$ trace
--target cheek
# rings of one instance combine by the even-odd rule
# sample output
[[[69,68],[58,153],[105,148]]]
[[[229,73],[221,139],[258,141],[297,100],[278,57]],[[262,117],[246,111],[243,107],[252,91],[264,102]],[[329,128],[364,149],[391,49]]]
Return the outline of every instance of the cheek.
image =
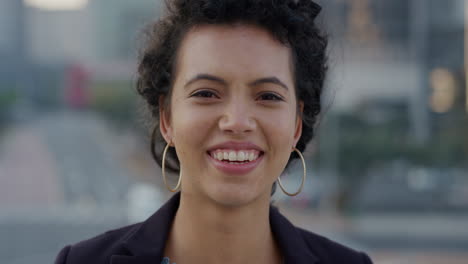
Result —
[[[292,146],[293,142],[295,129],[295,125],[293,117],[294,115],[289,111],[276,111],[272,116],[271,112],[267,117],[261,118],[263,124],[262,127],[263,132],[266,136],[270,142],[269,142],[272,146],[288,148]]]
[[[203,142],[209,137],[210,131],[213,127],[213,125],[215,118],[212,111],[200,111],[193,107],[189,108],[184,106],[181,106],[174,109],[173,116],[173,131],[176,142],[177,147],[182,150],[187,151],[188,149],[199,148],[203,146]]]
[[[291,118],[292,114],[287,111],[282,112],[277,112],[274,118],[263,119],[262,128],[262,133],[264,134],[268,147],[269,155],[267,155],[268,161],[268,167],[266,168],[273,181],[280,175],[285,168],[291,154],[292,147],[294,143],[294,122],[291,122]]]

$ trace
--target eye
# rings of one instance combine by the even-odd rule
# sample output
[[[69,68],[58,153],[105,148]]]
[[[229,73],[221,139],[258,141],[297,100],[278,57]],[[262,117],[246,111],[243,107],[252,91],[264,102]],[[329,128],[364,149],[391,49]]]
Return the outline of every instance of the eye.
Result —
[[[264,93],[259,96],[260,101],[261,100],[274,101],[283,101],[283,98],[280,96],[273,93]]]
[[[200,90],[202,91],[198,91],[192,94],[190,97],[194,97],[211,98],[217,98],[217,96],[214,92],[207,90]]]

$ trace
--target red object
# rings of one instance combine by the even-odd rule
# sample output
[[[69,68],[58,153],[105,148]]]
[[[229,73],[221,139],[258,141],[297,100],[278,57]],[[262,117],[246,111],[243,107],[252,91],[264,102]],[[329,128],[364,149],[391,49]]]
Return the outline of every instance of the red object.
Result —
[[[86,71],[81,65],[77,64],[72,64],[68,69],[66,74],[65,85],[65,101],[67,105],[73,108],[83,108],[87,106],[89,102],[89,94],[88,96],[89,88],[89,75]]]

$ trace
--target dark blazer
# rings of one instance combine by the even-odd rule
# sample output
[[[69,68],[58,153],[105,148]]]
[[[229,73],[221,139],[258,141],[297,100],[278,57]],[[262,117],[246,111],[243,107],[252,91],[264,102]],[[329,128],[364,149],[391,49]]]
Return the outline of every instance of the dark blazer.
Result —
[[[107,232],[98,236],[64,248],[60,252],[56,259],[55,264],[130,264],[157,264],[161,263],[166,242],[171,225],[179,204],[180,193],[176,193],[171,199],[146,221]],[[284,255],[286,264],[310,264],[314,263],[329,264],[371,264],[372,262],[366,254],[358,252],[318,235],[294,226],[274,207],[270,207],[270,222],[273,233]]]

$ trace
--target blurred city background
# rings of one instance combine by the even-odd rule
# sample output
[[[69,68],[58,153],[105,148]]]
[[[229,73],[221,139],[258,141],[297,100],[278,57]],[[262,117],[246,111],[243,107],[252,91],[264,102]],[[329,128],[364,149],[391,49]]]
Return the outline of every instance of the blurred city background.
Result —
[[[308,179],[306,187],[299,196],[289,200],[279,189],[274,196],[275,203],[295,224],[369,253],[376,263],[404,264],[409,263],[468,263],[468,91],[466,79],[468,56],[468,0],[320,0],[323,10],[318,20],[330,37],[330,72],[324,97],[324,110],[317,138],[307,149]],[[160,169],[151,159],[149,148],[149,120],[135,92],[136,62],[144,28],[161,14],[162,0],[0,0],[0,262],[6,264],[51,263],[62,247],[113,228],[143,220],[158,208],[169,196],[162,183]],[[298,185],[302,168],[293,166],[284,176],[284,183],[292,190]]]

